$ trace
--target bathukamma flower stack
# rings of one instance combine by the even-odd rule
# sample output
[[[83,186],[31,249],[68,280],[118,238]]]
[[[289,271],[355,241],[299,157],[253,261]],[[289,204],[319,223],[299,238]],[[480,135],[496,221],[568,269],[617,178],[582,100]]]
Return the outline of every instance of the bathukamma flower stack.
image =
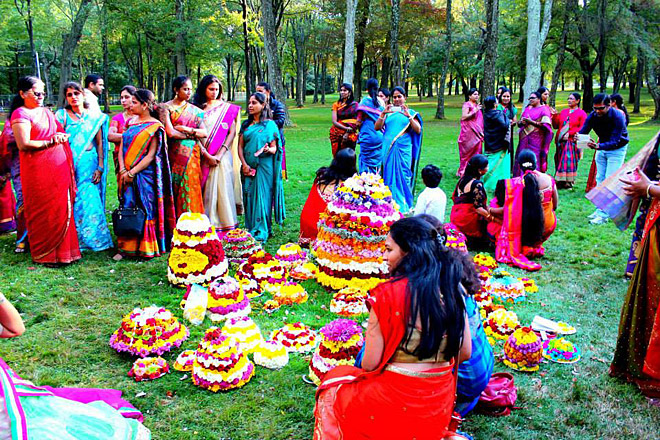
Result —
[[[124,316],[120,327],[110,337],[109,345],[119,352],[128,352],[136,356],[145,357],[152,355],[161,355],[175,347],[179,347],[189,336],[189,331],[170,311],[162,307],[154,306],[143,308],[136,308],[130,313]]]
[[[213,322],[220,322],[225,320],[248,315],[251,311],[250,300],[240,288],[238,281],[231,277],[223,277],[217,279],[210,284],[208,290],[208,295],[207,314]]]
[[[402,217],[388,187],[384,185],[380,175],[364,173],[348,179],[337,188],[325,211],[319,217],[317,239],[314,245],[319,271],[317,279],[320,284],[331,290],[338,290],[349,286],[365,290],[369,290],[381,283],[388,275],[387,265],[383,262],[384,243],[391,224]]]
[[[179,217],[172,237],[172,249],[169,256],[167,275],[169,283],[180,286],[195,284],[207,284],[213,279],[226,275],[228,267],[222,245],[214,228],[205,214],[185,212]]]
[[[234,229],[227,232],[223,237],[222,242],[225,253],[230,263],[235,264],[240,264],[244,262],[252,255],[261,249],[261,245],[256,241],[248,231],[241,229]]]
[[[349,319],[337,319],[327,324],[319,330],[320,343],[315,351],[309,366],[309,376],[316,385],[320,384],[325,374],[337,366],[342,365],[354,365],[356,357],[364,343],[362,328],[356,322]]]
[[[316,344],[317,335],[315,331],[301,322],[296,322],[298,323],[287,324],[271,333],[271,340],[281,343],[285,348],[289,352],[307,353],[313,350]]]
[[[538,371],[542,356],[542,347],[540,338],[534,332],[530,327],[521,327],[512,333],[504,344],[504,364],[516,370],[530,372]]]

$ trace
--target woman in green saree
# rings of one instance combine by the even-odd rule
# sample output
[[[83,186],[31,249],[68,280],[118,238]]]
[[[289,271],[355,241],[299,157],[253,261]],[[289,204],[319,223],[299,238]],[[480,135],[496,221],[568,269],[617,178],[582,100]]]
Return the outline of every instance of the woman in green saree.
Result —
[[[286,216],[282,180],[282,175],[279,171],[282,165],[282,149],[280,143],[278,126],[271,120],[271,113],[265,94],[255,93],[250,96],[248,107],[249,118],[241,125],[238,151],[242,166],[241,170],[243,177],[243,198],[245,209],[245,227],[258,241],[266,241],[271,233],[273,213],[277,223],[282,224]]]

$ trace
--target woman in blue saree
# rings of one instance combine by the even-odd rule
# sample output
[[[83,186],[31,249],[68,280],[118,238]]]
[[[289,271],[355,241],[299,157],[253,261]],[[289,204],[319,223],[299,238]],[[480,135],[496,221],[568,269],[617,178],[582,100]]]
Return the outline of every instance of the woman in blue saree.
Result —
[[[80,249],[84,250],[101,251],[113,247],[112,239],[108,228],[105,210],[108,148],[108,120],[107,115],[100,113],[90,113],[86,109],[82,87],[77,82],[68,82],[64,87],[67,104],[65,108],[57,111],[56,117],[69,135],[69,144],[72,150],[77,190],[74,206],[74,214]]]
[[[279,138],[279,129],[272,119],[266,96],[258,92],[251,95],[248,104],[248,118],[241,126],[238,151],[242,166],[243,182],[243,201],[245,208],[245,227],[258,241],[266,241],[271,233],[273,210],[276,223],[282,224],[286,216],[281,172],[282,162],[282,151]]]
[[[367,91],[369,96],[363,98],[358,107],[358,123],[359,127],[358,142],[360,146],[359,161],[359,172],[380,173],[382,164],[383,154],[383,132],[375,129],[375,124],[382,112],[384,108],[378,97],[378,81],[372,78],[367,81]]]
[[[413,208],[415,179],[421,151],[422,135],[422,122],[421,115],[413,110],[408,108],[405,103],[406,99],[405,90],[397,85],[392,92],[394,106],[388,104],[376,122],[375,129],[379,130],[384,128],[383,147],[385,151],[383,161],[383,176],[384,182],[391,190],[393,199],[398,203],[401,213],[406,213]]]

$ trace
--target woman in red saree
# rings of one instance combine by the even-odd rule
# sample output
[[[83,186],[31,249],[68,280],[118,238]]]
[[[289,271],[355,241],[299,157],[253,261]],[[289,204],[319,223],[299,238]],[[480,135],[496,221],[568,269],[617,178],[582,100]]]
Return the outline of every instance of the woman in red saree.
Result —
[[[533,152],[526,150],[519,153],[517,166],[523,171],[523,176],[499,181],[489,211],[493,219],[487,226],[488,234],[496,245],[496,257],[497,261],[531,271],[539,270],[542,266],[527,259],[544,256],[545,251],[543,244],[555,230],[557,222],[555,212],[558,201],[558,193],[552,177],[536,170],[536,157]]]
[[[154,95],[150,90],[138,89],[133,97],[132,113],[136,116],[124,133],[119,157],[120,171],[120,184],[118,190],[124,207],[138,206],[144,209],[146,216],[142,235],[129,237],[117,236],[119,253],[113,258],[118,261],[124,255],[148,258],[157,257],[168,250],[176,221],[170,171],[163,124],[156,118]]]
[[[521,118],[518,124],[521,127],[519,133],[520,142],[517,150],[516,157],[524,150],[531,150],[536,156],[536,161],[539,171],[546,173],[547,167],[547,160],[549,148],[553,137],[552,125],[552,116],[550,107],[541,103],[541,94],[538,92],[531,92],[529,99],[529,104],[522,113]],[[513,176],[520,176],[522,173],[517,161],[515,162]]]
[[[635,181],[623,180],[625,194],[635,197],[643,197],[650,195],[653,199],[646,218],[642,238],[640,255],[629,286],[622,310],[618,338],[613,361],[610,368],[610,375],[636,384],[644,395],[651,398],[660,398],[660,221],[660,186],[651,182],[643,172],[638,169],[636,171],[640,178]]]
[[[586,119],[587,115],[579,106],[581,97],[579,93],[573,91],[568,98],[568,108],[564,109],[560,112],[552,115],[552,122],[553,128],[557,129],[555,140],[556,148],[556,152],[554,157],[556,170],[555,179],[559,188],[572,188],[577,176],[578,163],[582,155],[582,151],[577,147],[577,143],[574,140],[574,136],[582,127]]]
[[[339,90],[340,99],[332,106],[332,125],[329,136],[332,148],[333,158],[340,149],[347,148],[355,149],[358,136],[358,123],[357,119],[358,113],[358,102],[354,100],[353,86],[347,83],[343,83]]]
[[[26,225],[30,233],[28,238],[33,262],[45,264],[65,264],[81,259],[73,213],[73,207],[76,192],[72,153],[68,144],[68,136],[51,111],[43,107],[44,94],[44,84],[38,78],[29,76],[19,79],[17,96],[12,104],[11,123],[19,152]]]
[[[483,116],[479,102],[479,93],[475,87],[468,90],[468,99],[463,105],[461,119],[460,123],[461,127],[458,140],[460,163],[457,172],[457,177],[462,177],[468,162],[474,156],[482,153],[482,147],[484,135]]]
[[[354,150],[350,149],[343,149],[338,152],[329,167],[323,167],[318,170],[313,184],[304,206],[302,210],[300,222],[299,244],[306,247],[310,245],[316,238],[318,231],[317,224],[321,213],[324,212],[336,189],[345,180],[357,173],[356,164],[356,154]]]
[[[462,271],[460,264],[442,244],[435,229],[423,219],[413,217],[400,220],[393,224],[386,241],[386,252],[384,257],[393,278],[372,290],[373,299],[369,300],[370,312],[362,368],[347,366],[336,367],[325,376],[316,394],[314,439],[398,439],[403,438],[442,439],[452,435],[448,428],[454,404],[456,385],[452,371],[456,363],[468,359],[471,353],[471,337],[461,293],[460,279]]]
[[[468,241],[468,247],[478,247],[488,242],[486,235],[486,225],[491,219],[488,209],[486,192],[481,178],[488,172],[488,160],[483,154],[478,154],[470,159],[461,178],[460,178],[452,195],[453,204],[450,215],[450,221],[459,231],[465,235]]]

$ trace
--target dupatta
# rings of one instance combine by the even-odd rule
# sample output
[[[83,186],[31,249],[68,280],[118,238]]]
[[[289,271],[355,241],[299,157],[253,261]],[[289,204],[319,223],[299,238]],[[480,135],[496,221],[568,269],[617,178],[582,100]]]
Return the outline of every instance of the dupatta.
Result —
[[[412,144],[410,168],[412,172],[411,192],[414,198],[419,163],[421,155],[422,144],[423,122],[421,114],[409,108],[410,115],[418,120],[421,129],[419,134],[410,129],[410,120],[401,113],[397,112],[393,113],[387,118],[386,125],[386,131],[391,130],[397,133],[387,147],[385,158],[389,155],[396,142],[407,132],[410,136]]]
[[[207,129],[208,135],[205,146],[210,155],[215,155],[223,145],[230,130],[232,123],[235,123],[236,131],[240,125],[240,116],[241,106],[224,102],[204,113],[204,124]],[[238,130],[235,135],[231,146],[229,146],[234,162],[234,171],[237,177],[237,180],[240,186],[240,162],[237,151],[238,145]],[[202,188],[204,188],[210,172],[210,167],[204,162],[202,162]],[[239,185],[237,195],[240,195],[241,190]]]
[[[522,245],[521,241],[522,227],[522,211],[524,180],[524,176],[505,180],[505,197],[502,227],[496,243],[496,260],[500,262],[526,270],[531,271],[536,271],[541,269],[541,265],[537,263],[529,261],[522,253]]]

